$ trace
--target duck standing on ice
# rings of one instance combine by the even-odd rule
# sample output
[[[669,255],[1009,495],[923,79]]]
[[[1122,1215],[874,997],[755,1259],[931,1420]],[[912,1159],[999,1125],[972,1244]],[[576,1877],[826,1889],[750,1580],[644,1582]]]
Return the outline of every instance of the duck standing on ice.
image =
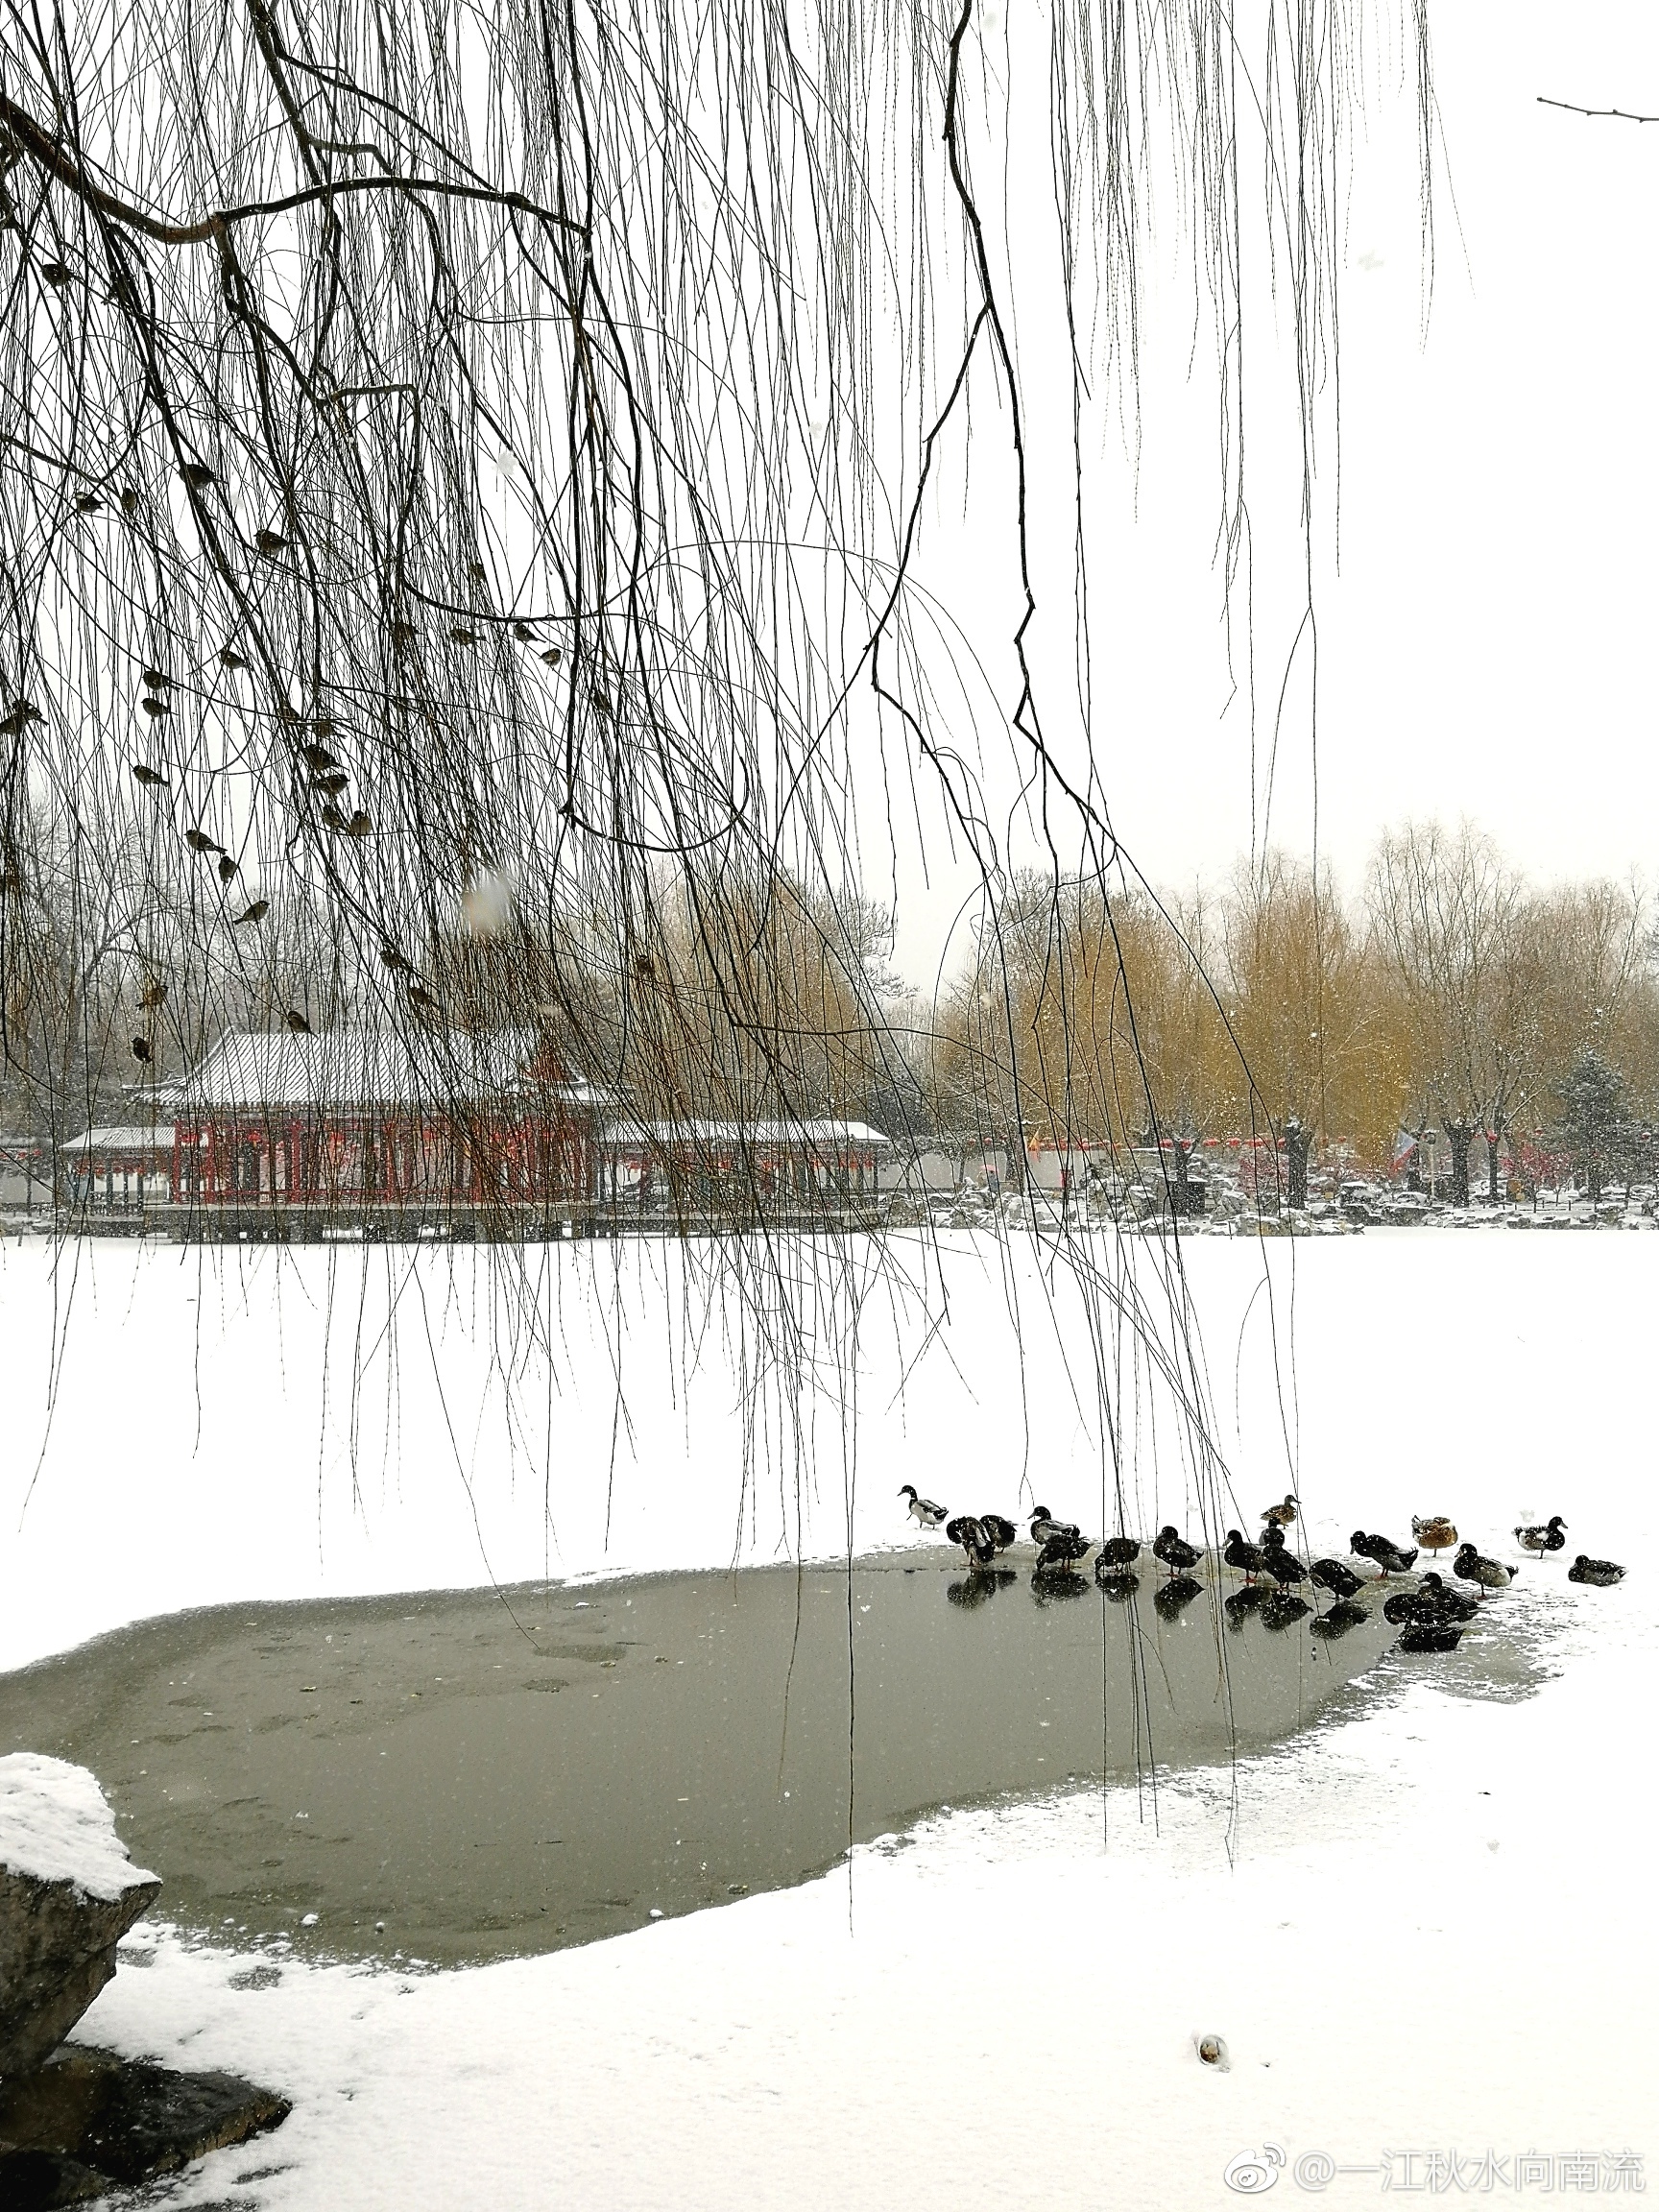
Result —
[[[1460,1579],[1477,1583],[1483,1592],[1506,1589],[1513,1580],[1515,1571],[1495,1560],[1479,1553],[1472,1543],[1464,1543],[1455,1556],[1452,1572]]]
[[[1412,1517],[1411,1526],[1413,1535],[1420,1547],[1428,1550],[1436,1557],[1442,1550],[1456,1546],[1459,1540],[1457,1529],[1448,1517],[1436,1515],[1426,1518]]]
[[[996,1548],[993,1540],[978,1518],[974,1516],[959,1516],[947,1523],[945,1533],[949,1541],[963,1548],[970,1569],[990,1567],[995,1556]]]
[[[909,1500],[908,1512],[924,1529],[937,1528],[946,1521],[949,1508],[926,1498],[919,1496],[914,1485],[902,1485],[898,1494]]]
[[[1513,1532],[1517,1541],[1525,1551],[1537,1554],[1564,1550],[1566,1525],[1560,1515],[1552,1515],[1546,1524],[1517,1527]]]
[[[1415,1549],[1407,1552],[1382,1535],[1356,1530],[1351,1539],[1351,1550],[1355,1554],[1371,1559],[1380,1567],[1383,1575],[1409,1571],[1418,1554]]]
[[[1225,1564],[1244,1574],[1250,1582],[1254,1583],[1255,1577],[1265,1571],[1265,1556],[1262,1548],[1245,1542],[1241,1530],[1230,1529],[1222,1555]]]
[[[1181,1537],[1173,1525],[1166,1525],[1160,1531],[1152,1546],[1153,1555],[1167,1568],[1173,1576],[1186,1576],[1200,1559],[1201,1551]]]
[[[1280,1503],[1263,1509],[1261,1516],[1263,1523],[1284,1528],[1293,1524],[1297,1518],[1299,1500],[1292,1494],[1286,1494],[1286,1498]]]

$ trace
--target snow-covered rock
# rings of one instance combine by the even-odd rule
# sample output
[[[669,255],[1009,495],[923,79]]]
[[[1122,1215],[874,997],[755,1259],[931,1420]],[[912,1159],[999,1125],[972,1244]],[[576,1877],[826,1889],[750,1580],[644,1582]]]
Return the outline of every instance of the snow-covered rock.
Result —
[[[30,2072],[43,2062],[115,1972],[115,1945],[159,1892],[160,1879],[132,1865],[115,1831],[113,1815],[94,1776],[80,1767],[40,1754],[19,1753],[0,1759],[0,2078]]]

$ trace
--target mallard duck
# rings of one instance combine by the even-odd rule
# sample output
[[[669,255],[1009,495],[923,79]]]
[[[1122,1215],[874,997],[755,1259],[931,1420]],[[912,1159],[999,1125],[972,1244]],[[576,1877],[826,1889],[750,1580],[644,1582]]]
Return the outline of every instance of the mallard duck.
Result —
[[[1244,1574],[1251,1581],[1265,1569],[1264,1553],[1262,1548],[1246,1543],[1240,1530],[1231,1528],[1221,1556],[1226,1564]]]
[[[1175,1575],[1185,1575],[1199,1562],[1201,1552],[1181,1537],[1173,1525],[1166,1525],[1160,1531],[1152,1546],[1153,1555]]]
[[[1078,1525],[1054,1520],[1046,1504],[1034,1506],[1030,1524],[1031,1540],[1041,1548],[1053,1536],[1079,1537],[1081,1532]]]
[[[1477,1583],[1483,1590],[1503,1590],[1511,1584],[1515,1571],[1479,1553],[1472,1542],[1461,1545],[1453,1565],[1453,1573],[1460,1579]]]
[[[1093,1548],[1089,1540],[1083,1538],[1074,1531],[1069,1533],[1057,1531],[1046,1538],[1042,1544],[1036,1565],[1039,1572],[1068,1569],[1086,1556]]]
[[[1283,1501],[1262,1510],[1261,1517],[1263,1523],[1277,1526],[1283,1528],[1292,1525],[1297,1519],[1299,1501],[1293,1494],[1287,1494]]]
[[[1133,1565],[1140,1555],[1142,1547],[1140,1541],[1121,1536],[1106,1540],[1101,1544],[1095,1565],[1097,1575],[1104,1569],[1109,1572],[1120,1571]]]
[[[1283,1528],[1270,1524],[1263,1531],[1261,1547],[1265,1572],[1283,1587],[1297,1584],[1307,1579],[1306,1570],[1286,1546]]]
[[[983,1514],[978,1517],[983,1530],[992,1544],[994,1551],[999,1553],[1008,1550],[1018,1539],[1018,1530],[1014,1523],[998,1514]]]
[[[1458,1541],[1458,1531],[1449,1518],[1442,1516],[1432,1516],[1423,1520],[1413,1515],[1411,1523],[1412,1532],[1419,1546],[1437,1555],[1440,1551],[1455,1546]]]
[[[1328,1591],[1339,1603],[1351,1600],[1363,1585],[1361,1580],[1343,1561],[1328,1557],[1314,1561],[1310,1570],[1310,1579],[1315,1585]]]
[[[1563,1550],[1565,1540],[1563,1531],[1567,1526],[1560,1515],[1552,1515],[1546,1524],[1517,1527],[1513,1532],[1518,1543],[1527,1551],[1539,1554]]]
[[[1607,1588],[1622,1580],[1625,1573],[1623,1566],[1608,1560],[1595,1559],[1579,1553],[1568,1570],[1567,1578],[1575,1583]]]
[[[914,1485],[904,1484],[897,1494],[909,1499],[908,1513],[925,1529],[932,1529],[941,1526],[947,1518],[949,1508],[919,1495]]]
[[[945,1533],[948,1540],[963,1549],[970,1568],[990,1566],[995,1554],[994,1546],[978,1519],[973,1516],[959,1516],[946,1523]]]
[[[1154,1593],[1153,1603],[1162,1619],[1172,1621],[1201,1594],[1203,1585],[1190,1576],[1177,1575],[1162,1583]]]
[[[1423,1575],[1418,1595],[1431,1598],[1445,1617],[1465,1622],[1474,1618],[1479,1609],[1479,1599],[1449,1588],[1437,1572],[1428,1571]]]
[[[1407,1552],[1383,1536],[1356,1530],[1351,1538],[1351,1550],[1358,1555],[1372,1559],[1385,1575],[1408,1571],[1418,1555],[1415,1549]]]

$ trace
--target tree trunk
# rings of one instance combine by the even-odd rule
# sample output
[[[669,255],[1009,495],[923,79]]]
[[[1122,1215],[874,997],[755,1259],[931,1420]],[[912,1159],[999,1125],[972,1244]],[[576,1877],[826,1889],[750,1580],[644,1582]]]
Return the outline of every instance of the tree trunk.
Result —
[[[1310,1138],[1295,1116],[1291,1116],[1285,1125],[1285,1142],[1286,1160],[1287,1204],[1291,1211],[1305,1210],[1308,1202],[1307,1173],[1310,1149]]]
[[[1499,1157],[1500,1145],[1503,1132],[1502,1115],[1494,1115],[1492,1128],[1486,1134],[1488,1160],[1488,1195],[1490,1203],[1496,1206],[1500,1199]]]
[[[1453,1205],[1467,1207],[1470,1200],[1469,1163],[1474,1132],[1469,1122],[1459,1120],[1446,1124],[1446,1131],[1451,1151],[1451,1196]]]

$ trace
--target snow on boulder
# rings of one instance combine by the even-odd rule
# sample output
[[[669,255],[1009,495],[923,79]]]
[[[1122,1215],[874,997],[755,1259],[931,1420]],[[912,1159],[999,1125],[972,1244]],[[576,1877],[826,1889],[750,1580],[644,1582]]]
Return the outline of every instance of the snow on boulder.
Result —
[[[99,1784],[87,1769],[50,1757],[21,1752],[0,1758],[0,2078],[29,2073],[46,2058],[115,1972],[115,1945],[159,1892],[159,1878],[132,1866]]]

